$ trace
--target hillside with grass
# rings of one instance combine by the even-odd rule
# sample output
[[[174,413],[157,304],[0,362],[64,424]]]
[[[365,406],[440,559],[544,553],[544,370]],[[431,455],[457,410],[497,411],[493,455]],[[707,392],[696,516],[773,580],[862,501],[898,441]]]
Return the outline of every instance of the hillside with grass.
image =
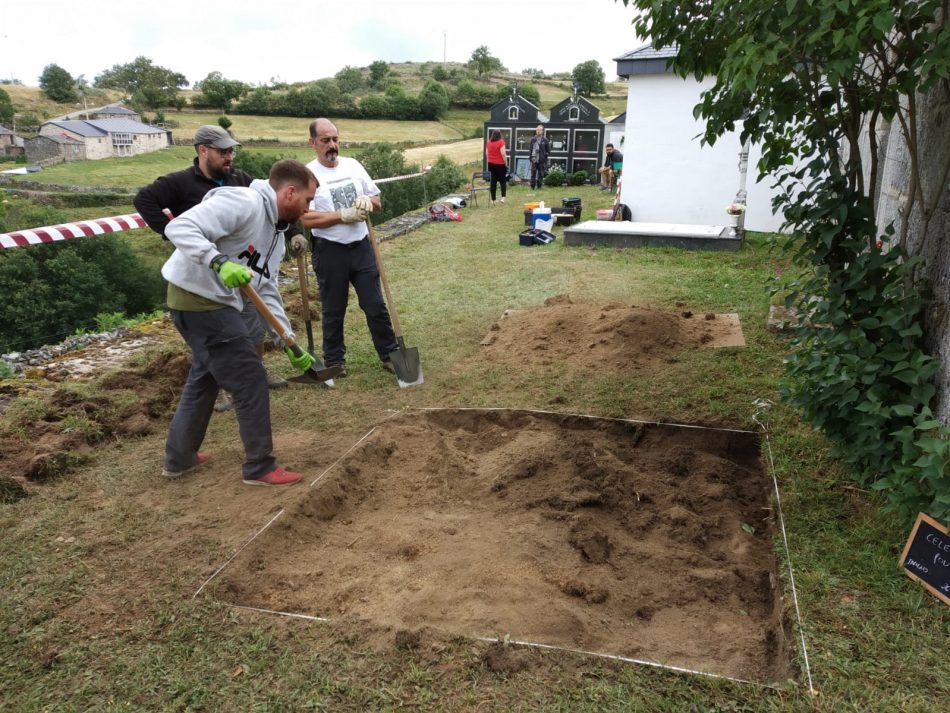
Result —
[[[315,78],[310,81],[266,87],[277,96],[311,89],[330,95],[342,94],[356,102],[372,94],[399,93],[416,98],[430,82],[443,84],[450,98],[460,83],[469,83],[477,90],[500,96],[514,84],[526,91],[537,90],[541,111],[548,111],[573,92],[570,72],[549,74],[533,71],[529,74],[499,70],[479,75],[462,63],[406,62],[402,63],[380,63],[360,68],[347,67],[332,77]],[[187,134],[203,123],[214,123],[223,112],[233,117],[242,113],[246,119],[242,134],[247,139],[281,142],[297,141],[299,136],[297,117],[268,115],[255,122],[253,113],[239,112],[240,100],[234,100],[230,113],[210,105],[199,85],[178,90],[179,106],[141,107],[121,90],[87,87],[82,102],[63,103],[50,100],[37,85],[2,84],[16,111],[16,122],[29,136],[38,124],[50,119],[111,103],[123,101],[141,113],[145,121],[159,121]],[[450,104],[440,119],[443,129],[407,129],[405,134],[387,133],[377,140],[408,143],[425,143],[471,138],[480,130],[486,115],[484,107],[470,109]],[[627,84],[623,80],[605,83],[605,92],[589,97],[601,110],[602,117],[609,119],[624,111],[626,106]],[[246,93],[266,88],[245,86]]]

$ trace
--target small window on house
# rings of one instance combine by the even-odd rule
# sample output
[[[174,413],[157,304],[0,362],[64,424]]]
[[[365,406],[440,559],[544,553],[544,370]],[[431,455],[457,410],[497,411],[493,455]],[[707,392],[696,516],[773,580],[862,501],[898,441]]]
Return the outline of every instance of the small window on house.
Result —
[[[508,116],[509,120],[518,120],[518,107],[513,106],[508,109]]]
[[[580,116],[579,107],[573,106],[575,107],[570,107],[569,111],[568,120],[571,121],[579,121]]]

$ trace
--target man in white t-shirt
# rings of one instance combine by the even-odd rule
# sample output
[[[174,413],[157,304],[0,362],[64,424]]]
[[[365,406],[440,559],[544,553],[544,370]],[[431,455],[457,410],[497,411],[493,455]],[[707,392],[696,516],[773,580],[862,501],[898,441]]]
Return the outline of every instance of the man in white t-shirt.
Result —
[[[383,368],[393,372],[389,354],[399,348],[380,286],[380,274],[368,233],[366,219],[372,211],[381,208],[380,191],[361,164],[352,158],[339,155],[339,133],[334,124],[326,118],[318,118],[309,125],[310,141],[317,158],[306,165],[319,179],[319,187],[308,212],[301,217],[305,229],[310,229],[313,239],[312,259],[321,295],[324,362],[329,366],[338,365],[345,368],[344,318],[348,302],[349,284],[353,285]],[[291,246],[298,252],[306,247],[304,236],[295,236]],[[345,370],[338,378],[346,375]]]

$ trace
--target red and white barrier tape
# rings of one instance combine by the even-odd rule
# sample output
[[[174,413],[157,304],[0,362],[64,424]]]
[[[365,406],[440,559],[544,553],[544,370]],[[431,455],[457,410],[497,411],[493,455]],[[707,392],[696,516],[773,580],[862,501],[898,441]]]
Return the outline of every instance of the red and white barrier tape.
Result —
[[[51,226],[47,226],[8,233],[0,233],[0,249],[4,249],[56,242],[89,236],[148,227],[138,213],[130,214]],[[431,167],[427,167],[423,172],[380,179],[374,182],[378,184],[402,180],[415,177],[425,176]]]
[[[123,215],[24,230],[7,233],[0,233],[0,248],[4,249],[56,242],[89,236],[148,227],[139,214],[133,214]]]

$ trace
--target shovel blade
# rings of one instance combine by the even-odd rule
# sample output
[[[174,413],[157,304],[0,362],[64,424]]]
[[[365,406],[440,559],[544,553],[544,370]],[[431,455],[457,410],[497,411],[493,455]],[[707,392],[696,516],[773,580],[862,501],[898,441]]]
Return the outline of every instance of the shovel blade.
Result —
[[[389,357],[397,378],[400,387],[405,388],[422,384],[424,380],[420,365],[418,348],[412,347],[406,347],[402,338],[397,338],[399,349],[390,353]]]
[[[320,368],[315,361],[313,366],[306,372],[300,375],[288,378],[288,381],[296,383],[323,383],[331,381],[342,372],[342,368],[338,365],[327,367],[320,362]]]

